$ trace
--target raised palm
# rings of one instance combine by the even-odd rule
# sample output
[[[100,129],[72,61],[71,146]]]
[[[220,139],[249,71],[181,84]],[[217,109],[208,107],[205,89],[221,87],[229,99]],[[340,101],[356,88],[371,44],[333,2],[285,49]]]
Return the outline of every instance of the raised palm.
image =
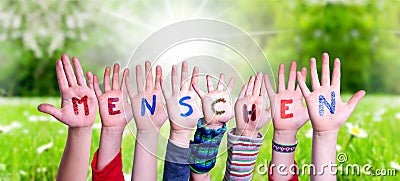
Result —
[[[102,127],[112,127],[124,130],[126,124],[133,118],[131,106],[128,101],[129,98],[125,84],[125,78],[129,73],[128,69],[125,69],[123,75],[121,86],[119,86],[119,64],[114,64],[114,67],[112,79],[112,85],[110,85],[110,68],[106,67],[104,75],[104,83],[103,81],[104,89],[104,94],[100,89],[97,76],[94,76],[94,86],[95,92],[100,106],[100,114],[102,122]]]
[[[151,63],[147,60],[145,64],[146,80],[146,84],[144,88],[144,84],[142,74],[142,70],[140,65],[136,65],[136,79],[138,94],[135,94],[133,90],[129,76],[130,75],[126,76],[126,82],[128,93],[130,98],[132,111],[135,122],[138,130],[142,131],[151,130],[159,130],[166,120],[167,118],[167,114],[163,104],[161,85],[162,70],[160,66],[157,66],[156,70],[156,74],[155,83],[153,83],[153,77],[151,67]]]
[[[188,66],[186,61],[182,62],[181,79],[181,83],[179,84],[177,72],[177,67],[175,64],[172,68],[171,80],[172,86],[172,96],[164,85],[164,79],[162,86],[163,94],[166,101],[167,109],[169,118],[171,122],[171,129],[178,130],[192,130],[196,126],[197,122],[203,115],[200,108],[197,103],[197,94],[189,84],[188,79]],[[198,78],[198,68],[194,67],[191,79],[190,84],[197,84]]]
[[[206,77],[207,83],[208,93],[204,93],[198,86],[197,83],[191,84],[201,99],[204,118],[205,122],[209,128],[220,128],[233,117],[233,113],[230,93],[234,84],[234,78],[231,78],[229,82],[226,90],[224,90],[224,74],[220,74],[220,76],[217,87],[217,90],[214,90],[213,84],[211,78],[208,74]]]
[[[314,131],[320,132],[324,131],[337,130],[342,126],[354,110],[365,94],[365,91],[361,90],[352,96],[348,103],[343,103],[340,96],[340,61],[337,57],[334,62],[332,77],[330,80],[329,57],[328,53],[324,53],[322,57],[322,69],[321,84],[319,82],[315,58],[310,59],[310,69],[313,92],[310,92],[306,85],[302,74],[298,71],[297,75],[299,78],[299,84],[302,92],[305,98],[310,118]]]
[[[235,105],[236,132],[237,135],[256,135],[261,128],[271,119],[271,112],[269,108],[267,108],[268,102],[267,94],[265,87],[262,82],[262,73],[258,73],[256,78],[252,75],[247,85],[243,86],[240,93]]]
[[[296,131],[302,127],[306,123],[309,118],[307,110],[303,104],[303,96],[298,85],[295,90],[296,72],[296,62],[292,62],[290,69],[290,74],[289,76],[287,89],[285,88],[285,84],[284,65],[282,64],[280,65],[278,73],[278,93],[275,93],[270,83],[269,77],[266,75],[264,79],[271,105],[274,129],[280,131],[285,131],[287,130],[292,131]],[[303,68],[301,73],[305,79],[307,73],[305,68]]]
[[[70,127],[88,127],[92,125],[95,120],[98,107],[97,99],[94,92],[93,85],[93,76],[91,72],[87,72],[88,84],[86,82],[83,71],[78,59],[73,56],[72,60],[75,70],[75,74],[69,59],[65,54],[61,56],[61,60],[57,60],[56,65],[56,69],[57,77],[62,99],[61,108],[59,109],[52,105],[48,104],[41,104],[38,106],[38,110],[44,113],[50,114],[58,120],[63,123]]]

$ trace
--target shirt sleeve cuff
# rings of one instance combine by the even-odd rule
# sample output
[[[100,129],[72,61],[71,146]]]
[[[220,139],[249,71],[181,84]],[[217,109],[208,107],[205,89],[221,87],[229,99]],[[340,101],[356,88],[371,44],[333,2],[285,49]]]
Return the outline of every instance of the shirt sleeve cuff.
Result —
[[[170,162],[175,163],[184,164],[188,164],[188,159],[190,151],[190,149],[188,148],[183,148],[176,145],[170,141],[168,140],[165,159]]]
[[[108,165],[101,170],[97,170],[98,150],[94,153],[93,159],[91,165],[92,173],[92,177],[93,181],[98,181],[119,180],[123,181],[124,179],[123,173],[122,170],[122,158],[121,149],[119,152]]]

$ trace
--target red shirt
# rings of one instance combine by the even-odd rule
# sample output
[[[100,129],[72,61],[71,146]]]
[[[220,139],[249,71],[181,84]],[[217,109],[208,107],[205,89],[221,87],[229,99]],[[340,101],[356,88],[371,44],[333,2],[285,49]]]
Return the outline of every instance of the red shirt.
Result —
[[[92,172],[92,180],[95,181],[124,181],[124,176],[122,170],[122,160],[121,149],[119,152],[107,166],[102,170],[97,170],[97,165],[98,149],[94,154],[91,166]]]

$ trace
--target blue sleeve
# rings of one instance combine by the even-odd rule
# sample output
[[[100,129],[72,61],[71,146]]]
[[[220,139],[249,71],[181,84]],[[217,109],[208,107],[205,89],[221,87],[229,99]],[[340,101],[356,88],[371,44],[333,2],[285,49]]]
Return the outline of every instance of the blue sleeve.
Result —
[[[190,151],[189,148],[182,148],[176,145],[169,141],[168,141],[165,159],[164,165],[163,180],[164,181],[187,181],[189,178],[190,174],[190,170],[188,162],[188,155]]]

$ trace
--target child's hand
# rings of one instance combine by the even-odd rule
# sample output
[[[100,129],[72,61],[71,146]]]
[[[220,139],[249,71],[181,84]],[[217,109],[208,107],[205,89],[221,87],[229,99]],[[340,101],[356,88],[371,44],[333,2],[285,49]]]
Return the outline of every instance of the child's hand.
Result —
[[[280,132],[285,131],[294,133],[294,137],[298,130],[306,123],[309,118],[307,110],[304,106],[302,100],[303,100],[303,96],[299,87],[295,89],[296,73],[296,62],[291,62],[290,73],[288,81],[287,90],[285,86],[284,63],[280,65],[278,73],[278,93],[276,94],[271,85],[268,75],[265,75],[264,80],[265,85],[267,89],[268,95],[270,99],[270,105],[271,105],[274,128],[275,132]],[[307,69],[303,68],[301,74],[304,78],[303,82],[307,74],[306,70]]]
[[[172,96],[164,85],[164,79],[162,79],[162,86],[163,94],[165,98],[169,117],[171,125],[171,130],[170,139],[174,141],[188,146],[191,134],[196,125],[198,120],[203,116],[201,110],[196,101],[197,95],[191,86],[189,86],[188,75],[188,65],[185,60],[182,64],[181,77],[181,81],[179,85],[177,71],[177,67],[175,64],[172,68],[171,80],[172,86]],[[191,79],[190,84],[197,84],[198,78],[198,67],[194,67]]]
[[[234,78],[232,77],[229,82],[226,91],[224,91],[224,74],[221,73],[220,76],[217,88],[215,91],[213,85],[211,78],[208,74],[206,77],[207,83],[208,93],[204,93],[198,86],[197,81],[192,85],[194,89],[197,93],[201,99],[205,123],[207,128],[219,129],[220,128],[233,117],[233,113],[230,96],[230,93],[234,84]]]
[[[46,104],[41,104],[38,106],[38,110],[51,115],[71,128],[76,127],[91,127],[95,120],[98,107],[98,103],[93,88],[93,76],[91,72],[86,73],[89,83],[87,84],[85,79],[84,74],[78,59],[75,57],[72,58],[76,74],[74,71],[70,63],[68,56],[66,54],[62,55],[61,60],[57,60],[56,65],[56,70],[58,81],[62,99],[61,108],[60,110],[52,105]]]
[[[126,125],[133,117],[132,112],[131,106],[128,102],[129,97],[127,91],[125,84],[125,78],[129,73],[128,69],[125,69],[123,75],[121,86],[119,86],[119,64],[114,64],[114,67],[112,79],[112,87],[110,81],[110,67],[106,67],[104,75],[104,94],[100,89],[97,76],[94,76],[94,87],[97,98],[99,103],[100,109],[100,114],[103,128],[110,128],[119,130],[123,131]]]
[[[305,98],[312,125],[315,132],[319,132],[336,130],[337,131],[344,123],[352,113],[365,94],[365,91],[361,90],[352,96],[348,103],[343,103],[340,96],[340,61],[337,57],[334,61],[334,65],[332,77],[332,82],[330,82],[329,57],[327,53],[324,53],[322,57],[322,69],[321,86],[320,84],[317,71],[315,58],[310,59],[310,69],[313,92],[310,92],[305,83],[305,76],[298,72],[297,71],[298,80],[301,90]]]
[[[256,137],[259,131],[271,118],[271,112],[269,108],[267,108],[268,102],[267,93],[264,85],[262,82],[262,73],[258,73],[256,78],[252,75],[247,85],[243,86],[237,101],[236,100],[235,107],[236,131],[235,135],[241,135],[249,137]]]
[[[155,85],[153,79],[151,68],[151,63],[148,61],[146,61],[145,66],[146,84],[144,88],[144,84],[142,74],[142,69],[140,65],[136,65],[136,80],[138,93],[139,94],[135,95],[130,81],[129,74],[127,74],[126,79],[126,83],[129,96],[130,97],[133,116],[135,120],[138,131],[150,131],[159,130],[167,119],[167,115],[163,105],[161,89],[161,84],[162,70],[160,66],[156,66],[156,72]]]

